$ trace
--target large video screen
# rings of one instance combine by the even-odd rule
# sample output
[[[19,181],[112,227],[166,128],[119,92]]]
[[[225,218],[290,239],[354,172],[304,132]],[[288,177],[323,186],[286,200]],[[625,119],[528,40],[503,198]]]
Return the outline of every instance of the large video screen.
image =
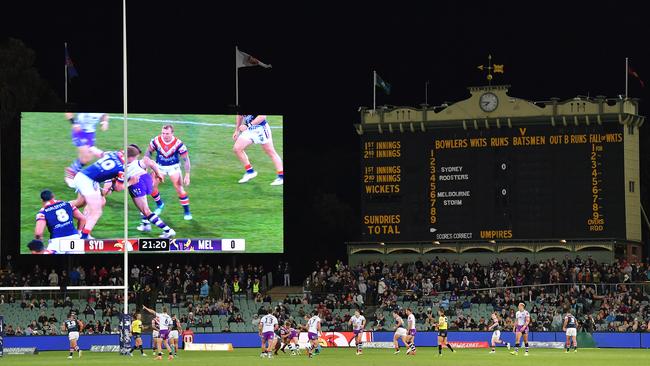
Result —
[[[467,130],[460,128],[433,129],[421,133],[363,134],[361,144],[362,192],[361,235],[364,241],[491,241],[545,239],[625,238],[625,186],[623,166],[623,127],[617,123],[586,126],[571,126],[529,125],[520,127]]]
[[[128,116],[126,150],[124,136],[124,120],[121,114],[99,113],[23,113],[21,121],[21,225],[21,253],[57,254],[116,253],[126,249],[135,252],[181,252],[214,253],[218,252],[279,253],[283,252],[283,116],[259,115],[184,115],[132,114]],[[124,240],[125,221],[128,228],[128,242]],[[125,188],[128,203],[125,217]]]

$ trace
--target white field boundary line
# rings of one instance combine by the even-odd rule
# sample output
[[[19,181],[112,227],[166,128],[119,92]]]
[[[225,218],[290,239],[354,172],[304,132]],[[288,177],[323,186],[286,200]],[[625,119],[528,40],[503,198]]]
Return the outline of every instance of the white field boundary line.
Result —
[[[201,126],[224,127],[234,128],[236,124],[218,123],[211,123],[194,121],[182,120],[160,119],[156,119],[137,117],[128,117],[128,120],[138,121],[152,123],[156,123],[165,124],[163,123],[174,124],[197,125]],[[119,120],[123,120],[123,117],[113,116],[109,116],[109,119]],[[282,126],[272,126],[269,124],[270,128],[275,129],[282,129]]]

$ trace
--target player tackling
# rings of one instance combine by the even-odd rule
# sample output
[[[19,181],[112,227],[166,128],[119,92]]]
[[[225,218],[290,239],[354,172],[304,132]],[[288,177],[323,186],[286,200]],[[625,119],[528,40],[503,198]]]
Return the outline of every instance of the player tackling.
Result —
[[[245,149],[252,144],[260,144],[263,150],[271,159],[276,169],[277,175],[275,180],[269,184],[274,186],[283,185],[283,163],[281,158],[275,149],[273,142],[271,130],[265,115],[237,115],[235,130],[233,134],[234,145],[233,150],[235,154],[244,166],[245,173],[238,183],[245,183],[256,177],[258,173],[254,170],[246,153]]]
[[[42,239],[45,226],[50,233],[50,240],[46,252],[51,253],[59,251],[59,241],[68,239],[72,240],[80,238],[78,230],[83,230],[86,220],[85,216],[73,205],[69,202],[56,200],[54,194],[48,190],[43,190],[40,195],[42,202],[42,207],[36,215],[36,222],[34,235],[34,239],[29,245],[31,252],[41,252],[43,249]],[[74,227],[74,219],[78,219],[78,228]]]
[[[166,125],[162,127],[161,134],[151,139],[149,146],[145,154],[146,158],[151,158],[152,153],[156,151],[156,162],[160,171],[164,175],[169,175],[176,191],[181,205],[184,211],[184,220],[192,220],[189,203],[189,196],[183,186],[190,186],[190,170],[191,166],[187,147],[181,140],[174,136],[174,129],[172,125]],[[158,190],[158,182],[154,180],[153,192],[151,194],[156,203],[157,208],[154,212],[159,216],[165,205]],[[180,160],[183,160],[185,173],[181,180],[181,173]]]

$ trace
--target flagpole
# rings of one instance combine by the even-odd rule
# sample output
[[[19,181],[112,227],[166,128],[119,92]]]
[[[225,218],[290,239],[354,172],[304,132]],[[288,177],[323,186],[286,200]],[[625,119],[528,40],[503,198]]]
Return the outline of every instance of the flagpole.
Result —
[[[625,59],[626,66],[625,75],[625,99],[629,98],[628,97],[628,85],[629,65],[629,61],[627,56]]]
[[[235,48],[235,64],[236,84],[236,100],[235,107],[238,111],[239,101],[238,103],[239,98],[238,95],[239,91],[238,78],[238,69],[239,69],[237,64],[238,50],[237,45]]]
[[[68,73],[67,56],[67,42],[64,42],[64,47],[66,54],[66,59],[64,65],[64,96],[65,104],[67,107],[68,101],[68,78],[67,71]]]
[[[376,88],[377,78],[377,74],[375,70],[373,70],[373,113],[375,112],[376,106]]]
[[[127,79],[127,38],[126,15],[126,0],[122,0],[123,42],[123,129],[124,127],[123,138],[124,149],[123,154],[126,156],[128,148],[128,138],[127,134],[128,130],[128,97],[127,92],[128,88]],[[124,244],[123,248],[124,256],[124,267],[123,271],[124,281],[124,288],[123,292],[124,300],[124,305],[123,314],[126,315],[129,313],[128,304],[128,283],[129,279],[128,254],[129,250],[128,233],[128,180],[125,173],[124,180]]]

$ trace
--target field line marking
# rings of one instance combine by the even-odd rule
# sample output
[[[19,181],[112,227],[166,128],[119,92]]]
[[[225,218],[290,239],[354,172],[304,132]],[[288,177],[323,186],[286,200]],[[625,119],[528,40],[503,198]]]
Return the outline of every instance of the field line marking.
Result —
[[[156,119],[137,117],[128,117],[129,120],[139,121],[153,123],[171,123],[175,124],[198,125],[202,126],[225,127],[234,128],[236,124],[218,123],[212,123],[193,121],[182,120],[160,119]],[[123,120],[123,117],[115,116],[109,116],[109,119]],[[282,126],[270,126],[270,128],[275,129],[282,129]]]

